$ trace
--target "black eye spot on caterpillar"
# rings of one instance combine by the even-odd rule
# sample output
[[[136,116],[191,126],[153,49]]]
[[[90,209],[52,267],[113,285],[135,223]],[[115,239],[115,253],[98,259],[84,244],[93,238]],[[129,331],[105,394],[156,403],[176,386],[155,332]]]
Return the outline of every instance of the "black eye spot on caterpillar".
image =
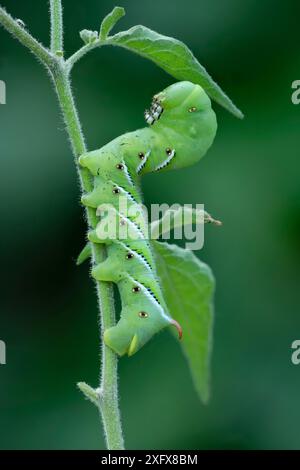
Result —
[[[116,168],[119,170],[124,170],[124,165],[120,163],[116,165]]]
[[[141,292],[139,291],[141,290],[139,286],[135,286],[132,288],[132,292],[135,293]]]
[[[151,125],[160,119],[161,116],[163,112],[163,108],[161,105],[160,101],[155,97],[154,97],[151,105],[150,110],[146,110],[144,114],[145,119],[147,124]]]
[[[119,194],[120,193],[120,189],[116,187],[114,188],[113,188],[112,192],[115,194]]]
[[[167,155],[167,158],[160,164],[155,168],[155,171],[159,171],[168,166],[175,156],[175,149],[168,148],[167,147],[165,151]]]
[[[134,258],[134,254],[130,252],[126,254],[126,259],[128,259],[129,260]]]
[[[146,312],[142,311],[138,313],[139,317],[142,318],[147,318],[148,316],[148,314]]]
[[[148,159],[149,155],[151,154],[151,150],[148,150],[146,153],[146,155],[144,152],[140,152],[138,155],[141,161],[141,162],[138,166],[136,170],[136,173],[139,174],[144,168]]]
[[[188,111],[188,112],[192,113],[197,111],[197,109],[194,105],[193,107],[190,107]]]

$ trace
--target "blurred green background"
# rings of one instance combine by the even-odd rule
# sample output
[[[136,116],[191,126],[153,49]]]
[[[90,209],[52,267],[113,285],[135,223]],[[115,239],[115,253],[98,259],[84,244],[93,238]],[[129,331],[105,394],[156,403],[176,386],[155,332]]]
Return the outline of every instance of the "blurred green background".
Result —
[[[178,345],[168,333],[161,334],[137,355],[120,361],[120,401],[127,447],[133,449],[300,449],[300,368],[291,363],[291,342],[300,337],[299,288],[300,173],[299,150],[300,107],[291,104],[291,82],[300,78],[299,2],[274,0],[184,0],[130,0],[116,2],[127,9],[127,15],[117,27],[123,29],[141,23],[164,34],[183,40],[247,116],[240,122],[215,104],[220,128],[215,143],[207,156],[197,166],[169,174],[151,175],[143,179],[146,202],[204,203],[208,211],[224,222],[223,228],[206,227],[205,247],[199,256],[213,268],[217,281],[211,402],[205,407],[199,403]],[[0,78],[7,84],[7,104],[0,107],[1,196],[1,301],[0,338],[7,343],[7,365],[0,367],[0,449],[93,449],[105,446],[96,410],[81,397],[74,384],[81,379],[96,386],[98,380],[99,350],[96,302],[92,283],[88,277],[88,265],[76,268],[74,261],[83,244],[85,227],[79,200],[79,185],[64,127],[53,90],[43,69],[28,52],[4,31],[0,29]],[[174,81],[150,62],[120,49],[104,48],[90,53],[74,69],[73,84],[89,148],[99,147],[117,135],[143,125],[143,111],[154,93]],[[106,0],[71,1],[64,0],[65,48],[69,55],[82,44],[77,32],[84,28],[98,29],[101,19],[116,3]],[[49,42],[48,2],[1,0],[2,4],[45,44]]]

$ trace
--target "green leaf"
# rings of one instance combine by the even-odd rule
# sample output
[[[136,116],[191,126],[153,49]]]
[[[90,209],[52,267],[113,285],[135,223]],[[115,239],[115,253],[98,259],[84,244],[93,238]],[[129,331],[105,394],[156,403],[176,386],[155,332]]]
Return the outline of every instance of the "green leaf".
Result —
[[[111,30],[115,25],[125,14],[125,9],[122,7],[115,7],[103,20],[101,25],[100,30],[99,36],[100,40],[105,40]]]
[[[185,356],[188,362],[195,386],[203,402],[207,402],[209,398],[210,364],[210,360],[212,345],[213,311],[214,277],[209,267],[198,259],[191,251],[183,249],[175,245],[171,245],[154,241],[153,244],[157,261],[158,274],[161,280],[164,296],[170,315],[181,324],[183,331],[183,336],[180,342]]]
[[[243,119],[243,114],[234,104],[230,99],[214,81],[204,68],[198,61],[186,45],[180,41],[173,38],[162,35],[144,26],[138,25],[126,31],[118,33],[108,39],[110,44],[119,46],[135,52],[140,55],[152,61],[178,80],[188,80],[194,83],[202,86],[209,96],[237,117]]]
[[[223,225],[219,220],[213,219],[211,215],[205,211],[189,207],[183,206],[179,206],[174,210],[167,210],[160,219],[153,221],[150,225],[150,229],[151,239],[157,239],[165,234],[170,232],[178,227],[181,227],[186,225],[207,223],[211,223],[218,226]]]
[[[91,257],[92,253],[91,244],[88,242],[82,250],[79,255],[77,259],[76,264],[78,266],[85,262],[85,261]]]

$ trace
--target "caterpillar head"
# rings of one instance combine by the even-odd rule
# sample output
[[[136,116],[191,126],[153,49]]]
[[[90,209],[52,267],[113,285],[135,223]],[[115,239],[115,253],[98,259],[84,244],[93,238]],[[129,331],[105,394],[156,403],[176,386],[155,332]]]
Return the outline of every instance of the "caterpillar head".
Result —
[[[217,123],[215,114],[212,108],[210,99],[201,86],[187,81],[182,81],[171,85],[161,92],[154,96],[150,110],[145,112],[145,118],[156,136],[157,147],[158,151],[153,153],[148,160],[144,173],[166,169],[173,169],[180,168],[191,165],[198,161],[207,151],[214,139],[217,128]]]
[[[154,304],[149,304],[149,302],[141,301],[140,306],[135,308],[128,306],[123,308],[120,319],[116,326],[113,327],[106,330],[104,334],[104,343],[120,356],[127,354],[130,356],[134,354],[151,339],[153,335],[157,333],[164,328],[171,325],[175,326],[177,328],[180,339],[182,337],[182,331],[180,325],[174,320],[162,313],[160,308]]]
[[[145,117],[148,124],[153,124],[160,119],[165,122],[174,119],[186,119],[187,113],[204,112],[211,109],[211,100],[201,86],[187,81],[182,81],[171,85],[161,92],[155,95],[152,102],[150,110],[145,110]]]

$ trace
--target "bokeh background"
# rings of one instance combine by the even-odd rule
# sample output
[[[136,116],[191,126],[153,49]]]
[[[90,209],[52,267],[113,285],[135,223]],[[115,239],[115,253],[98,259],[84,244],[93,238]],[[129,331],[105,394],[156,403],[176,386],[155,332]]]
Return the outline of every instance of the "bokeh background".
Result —
[[[208,211],[224,222],[223,228],[207,227],[205,247],[198,255],[212,267],[217,280],[211,401],[206,407],[199,402],[178,345],[168,333],[161,334],[137,355],[120,361],[120,401],[127,447],[133,449],[300,449],[300,366],[291,364],[291,342],[300,337],[299,293],[300,168],[299,157],[300,107],[291,104],[291,82],[300,78],[299,2],[290,0],[221,0],[142,0],[118,0],[117,4],[126,7],[127,15],[118,25],[119,30],[141,23],[164,34],[183,40],[247,116],[241,122],[215,104],[219,125],[218,137],[208,155],[195,167],[173,173],[147,176],[144,180],[146,202],[204,203]],[[7,104],[0,107],[1,205],[1,297],[0,338],[7,343],[7,365],[0,367],[0,449],[95,449],[105,447],[96,410],[82,398],[74,384],[81,379],[96,386],[98,380],[99,348],[96,302],[92,283],[88,277],[88,265],[77,268],[73,262],[84,243],[85,226],[79,201],[79,187],[71,153],[54,92],[43,69],[29,52],[0,29],[0,78],[7,83]],[[174,81],[150,62],[121,49],[104,48],[90,53],[74,68],[73,85],[89,148],[96,148],[123,132],[143,125],[143,110],[155,93]],[[116,3],[106,0],[64,0],[65,50],[70,54],[82,44],[78,33],[82,28],[98,29],[101,19]],[[31,32],[45,44],[49,42],[48,5],[46,1],[0,0],[13,16],[21,18]]]

